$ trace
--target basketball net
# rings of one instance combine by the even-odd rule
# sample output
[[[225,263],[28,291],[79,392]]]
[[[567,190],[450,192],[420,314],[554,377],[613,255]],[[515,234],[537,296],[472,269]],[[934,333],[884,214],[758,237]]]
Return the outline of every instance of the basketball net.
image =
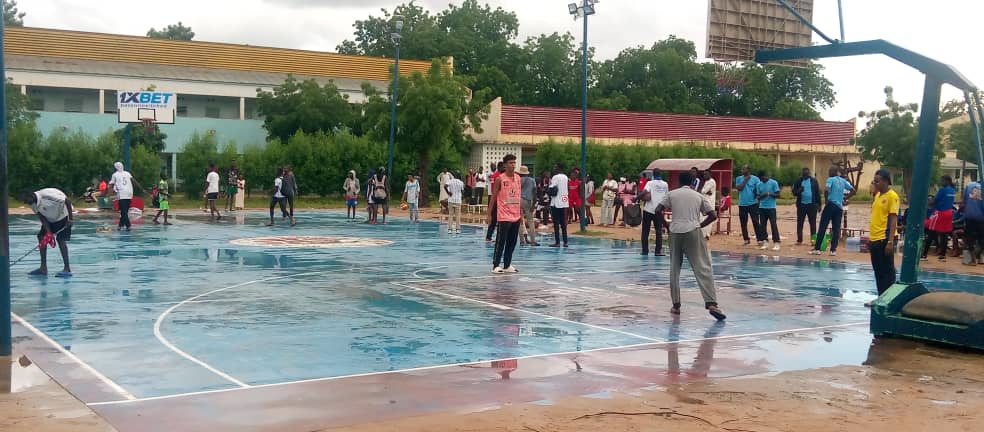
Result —
[[[154,119],[150,118],[143,118],[145,119],[141,119],[145,132],[150,133],[154,132],[155,128]]]
[[[746,82],[747,78],[743,65],[739,61],[718,60],[715,62],[716,78],[716,87],[719,94],[727,94],[740,95]]]

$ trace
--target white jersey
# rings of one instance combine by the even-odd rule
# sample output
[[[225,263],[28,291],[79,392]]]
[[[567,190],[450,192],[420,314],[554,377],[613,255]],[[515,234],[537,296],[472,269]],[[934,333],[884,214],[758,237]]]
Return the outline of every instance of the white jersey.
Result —
[[[550,206],[556,208],[568,208],[569,206],[568,190],[569,184],[569,179],[564,173],[560,173],[553,176],[551,180],[550,187],[557,187],[557,194],[551,198]]]
[[[67,196],[61,191],[55,188],[46,188],[35,192],[36,202],[31,207],[34,212],[41,215],[48,221],[53,223],[63,220],[69,216],[68,209],[66,205]]]
[[[118,195],[118,199],[133,199],[133,192],[132,175],[126,171],[116,171],[112,176],[109,184],[113,186]]]
[[[645,202],[643,209],[646,213],[654,214],[658,206],[663,200],[669,191],[668,183],[660,179],[655,179],[647,182],[644,191],[650,193],[651,199]]]
[[[206,177],[206,181],[208,184],[206,193],[219,193],[219,185],[220,179],[219,174],[213,171],[208,173]]]

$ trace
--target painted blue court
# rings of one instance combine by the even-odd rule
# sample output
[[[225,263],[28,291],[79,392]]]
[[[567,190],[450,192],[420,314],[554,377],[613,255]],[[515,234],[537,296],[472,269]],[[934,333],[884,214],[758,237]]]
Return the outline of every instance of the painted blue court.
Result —
[[[346,220],[341,212],[301,213],[297,226],[264,227],[265,214],[253,213],[211,224],[198,215],[179,217],[172,226],[137,225],[132,233],[95,233],[108,219],[83,218],[76,224],[71,245],[73,279],[30,277],[25,274],[38,265],[37,253],[12,268],[13,312],[100,375],[116,392],[89,395],[62,382],[89,404],[422,368],[683,341],[777,333],[798,329],[852,330],[837,347],[815,355],[773,359],[773,369],[790,369],[860,362],[865,358],[868,311],[861,302],[875,298],[870,268],[861,265],[723,254],[714,255],[720,303],[729,316],[725,324],[713,328],[689,271],[683,271],[684,301],[682,321],[674,323],[669,315],[668,260],[639,256],[637,242],[573,238],[571,249],[517,247],[514,263],[520,274],[490,275],[491,249],[477,228],[466,226],[462,235],[446,235],[444,226],[429,221],[414,226],[399,218],[382,227]],[[324,247],[284,247],[298,244],[255,246],[241,240],[272,236],[323,236],[367,239],[365,247],[347,240]],[[34,246],[38,223],[28,216],[11,220],[11,253],[15,257]],[[925,274],[933,288],[984,291],[984,277]],[[62,266],[56,250],[49,250],[49,268],[56,271]]]

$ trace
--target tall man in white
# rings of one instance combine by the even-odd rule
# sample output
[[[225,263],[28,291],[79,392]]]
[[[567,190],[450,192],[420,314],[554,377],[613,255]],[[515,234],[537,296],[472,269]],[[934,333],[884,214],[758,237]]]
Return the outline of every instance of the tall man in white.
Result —
[[[649,251],[649,236],[651,227],[655,228],[655,256],[665,256],[663,249],[663,215],[656,213],[658,205],[663,201],[669,191],[668,184],[661,178],[661,174],[658,170],[654,170],[653,175],[653,179],[647,182],[642,194],[641,198],[644,202],[643,211],[643,219],[641,237],[642,248],[641,255],[648,255]]]
[[[446,193],[448,197],[447,202],[449,213],[447,234],[461,234],[461,208],[463,201],[463,195],[464,185],[462,181],[452,174],[448,173],[447,180],[442,188],[442,192]],[[460,176],[460,171],[457,175]]]
[[[669,226],[670,232],[670,253],[671,259],[670,282],[671,297],[673,304],[670,313],[680,315],[681,298],[679,281],[683,258],[686,257],[692,268],[705,303],[705,308],[718,320],[724,320],[726,316],[717,305],[710,253],[701,229],[710,224],[717,218],[714,206],[709,204],[700,193],[692,189],[693,175],[689,172],[681,172],[679,177],[681,187],[668,193],[656,210],[656,215],[662,219],[663,210],[672,210],[673,218]]]
[[[129,231],[131,228],[131,223],[129,219],[129,211],[132,199],[134,194],[132,189],[134,184],[143,191],[144,189],[129,172],[124,169],[124,165],[120,162],[115,162],[114,167],[116,170],[112,176],[109,183],[117,193],[117,202],[120,213],[120,217],[117,229]]]
[[[215,163],[210,163],[209,167],[209,171],[205,179],[205,193],[210,213],[210,219],[217,220],[221,219],[221,215],[217,209],[215,203],[218,197],[219,189],[219,184],[220,178]]]
[[[548,194],[552,194],[550,203],[551,211],[551,219],[553,219],[554,235],[555,243],[548,245],[551,247],[559,247],[562,238],[564,247],[568,247],[568,240],[566,210],[569,206],[568,195],[568,188],[569,178],[564,174],[563,165],[557,164],[554,169],[554,173],[548,190]]]

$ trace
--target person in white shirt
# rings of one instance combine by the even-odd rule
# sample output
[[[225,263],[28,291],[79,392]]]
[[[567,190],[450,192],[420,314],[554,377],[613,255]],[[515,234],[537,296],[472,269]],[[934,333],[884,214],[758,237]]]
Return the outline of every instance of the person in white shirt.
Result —
[[[666,256],[663,252],[663,215],[656,212],[658,205],[662,202],[669,190],[669,185],[661,177],[661,173],[657,170],[653,170],[653,179],[648,181],[641,194],[641,198],[644,202],[643,209],[643,219],[641,235],[642,250],[640,255],[648,255],[649,251],[649,238],[651,226],[655,229],[655,256]]]
[[[210,212],[210,220],[221,220],[221,215],[217,209],[215,203],[218,197],[220,177],[214,162],[209,164],[209,171],[205,179],[205,194]]]
[[[403,193],[402,200],[403,202],[407,203],[409,218],[411,223],[419,223],[419,211],[418,207],[419,199],[419,183],[414,174],[408,174]]]
[[[269,208],[269,212],[270,218],[267,226],[271,226],[274,225],[274,209],[278,203],[282,213],[286,214],[286,196],[284,195],[282,190],[283,186],[283,179],[284,171],[282,167],[278,167],[277,170],[277,174],[272,191],[272,195]]]
[[[446,192],[444,185],[445,186],[452,176],[447,168],[446,168],[438,175],[437,179],[439,186],[439,202],[441,206],[441,213],[448,213],[448,200],[449,196]]]
[[[459,171],[453,175],[449,173],[449,178],[442,189],[448,196],[449,219],[448,234],[461,234],[461,215],[462,195],[464,188],[464,183],[458,178],[461,175]]]
[[[703,183],[700,191],[705,200],[713,207],[715,207],[717,203],[716,197],[717,187],[716,183],[709,169],[702,172],[703,178]],[[705,240],[709,240],[712,229],[711,224],[702,228]]]
[[[566,211],[569,206],[568,188],[569,178],[564,174],[563,165],[557,164],[554,168],[554,176],[552,177],[548,192],[552,196],[550,204],[551,208],[551,217],[554,223],[554,236],[555,242],[549,247],[559,247],[563,239],[563,247],[568,247],[568,240]]]
[[[603,226],[607,225],[610,226],[614,225],[614,212],[615,200],[618,189],[618,183],[614,178],[613,174],[609,172],[606,179],[602,184],[602,191],[603,203],[601,213],[601,225]]]
[[[22,201],[29,205],[33,212],[39,216],[42,226],[37,235],[39,243],[40,259],[40,267],[28,274],[42,276],[47,275],[47,265],[46,254],[48,245],[56,240],[63,260],[63,270],[57,274],[57,277],[65,278],[72,276],[69,260],[67,243],[71,238],[71,230],[73,222],[73,208],[71,202],[63,192],[55,188],[47,188],[34,192],[28,192],[21,197]]]
[[[129,212],[132,199],[134,195],[133,189],[133,185],[139,187],[142,191],[146,192],[144,189],[129,172],[124,169],[124,165],[120,162],[115,162],[114,167],[116,171],[112,176],[109,183],[117,194],[117,202],[120,213],[120,217],[117,229],[129,231],[131,227],[131,223],[129,219]]]
[[[478,172],[476,175],[476,182],[475,187],[473,191],[474,196],[473,199],[477,205],[481,205],[483,201],[483,197],[485,194],[488,177],[490,173],[483,169],[484,168],[479,168]]]

